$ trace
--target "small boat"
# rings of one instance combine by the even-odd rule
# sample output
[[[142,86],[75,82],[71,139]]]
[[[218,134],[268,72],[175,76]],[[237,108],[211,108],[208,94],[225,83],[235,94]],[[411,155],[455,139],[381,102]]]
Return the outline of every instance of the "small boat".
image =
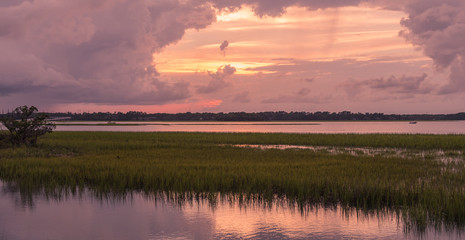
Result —
[[[417,124],[417,121],[410,121],[409,124]]]

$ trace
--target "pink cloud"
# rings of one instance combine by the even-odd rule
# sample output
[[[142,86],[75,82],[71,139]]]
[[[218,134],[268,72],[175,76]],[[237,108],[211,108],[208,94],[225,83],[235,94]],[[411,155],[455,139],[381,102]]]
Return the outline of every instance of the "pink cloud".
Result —
[[[445,93],[461,92],[465,91],[465,40],[465,1],[455,0],[428,0],[428,1],[414,0],[410,1],[405,10],[409,14],[408,18],[402,20],[401,23],[405,29],[399,34],[415,45],[420,47],[426,55],[432,58],[436,66],[441,69],[446,69],[450,71],[449,82],[443,86],[440,92]]]
[[[176,82],[164,82],[159,79],[159,75],[154,67],[152,54],[181,39],[187,29],[201,29],[215,21],[215,12],[209,4],[192,2],[127,0],[115,1],[106,0],[98,1],[91,0],[63,1],[34,0],[0,5],[0,50],[3,56],[0,60],[0,79],[2,79],[0,96],[29,92],[36,93],[27,97],[33,102],[63,103],[70,102],[108,104],[162,104],[184,100],[190,96],[188,83],[184,81]]]
[[[168,46],[181,40],[188,29],[204,29],[216,20],[216,10],[234,11],[244,6],[250,6],[258,17],[273,17],[283,15],[288,7],[295,6],[310,9],[321,9],[363,5],[368,5],[404,11],[408,16],[400,22],[404,30],[399,34],[421,50],[431,59],[439,70],[447,72],[448,81],[439,87],[428,85],[426,75],[392,73],[377,77],[360,78],[366,89],[383,91],[387,94],[428,93],[451,94],[465,92],[465,2],[461,0],[409,0],[405,1],[369,0],[329,1],[321,0],[171,0],[150,1],[138,0],[78,0],[72,1],[30,0],[1,0],[0,6],[0,97],[2,104],[16,104],[22,102],[46,105],[63,104],[81,104],[122,107],[129,106],[160,106],[160,110],[179,109],[193,107],[200,109],[226,105],[220,100],[198,101],[197,93],[215,99],[226,89],[232,89],[227,98],[236,103],[251,102],[257,90],[238,87],[229,79],[236,74],[236,68],[228,64],[213,72],[208,72],[209,82],[201,87],[188,78],[174,80],[160,77],[154,64],[153,53],[162,51]],[[259,71],[275,71],[282,75],[282,81],[289,81],[288,75],[306,73],[313,69],[315,74],[299,77],[311,79],[319,74],[316,70],[324,69],[329,74],[334,74],[342,67],[348,74],[373,71],[347,60],[343,60],[326,63],[304,60],[300,59],[290,60],[291,64],[271,65],[254,68]],[[318,101],[312,94],[318,91],[302,84],[293,88],[294,92],[260,97],[266,102],[293,102]],[[309,80],[304,84],[315,84],[316,80]],[[319,91],[332,91],[321,87]],[[225,40],[222,50],[226,49],[227,45]]]

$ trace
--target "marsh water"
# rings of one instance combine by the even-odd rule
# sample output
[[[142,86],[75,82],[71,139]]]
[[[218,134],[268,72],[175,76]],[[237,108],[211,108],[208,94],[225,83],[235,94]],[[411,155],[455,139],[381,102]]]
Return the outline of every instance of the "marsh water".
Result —
[[[123,196],[97,195],[88,190],[75,194],[67,194],[50,196],[43,193],[29,193],[12,184],[7,184],[0,181],[0,239],[110,239],[114,240],[121,239],[418,239],[461,239],[461,234],[448,231],[440,232],[430,229],[420,235],[418,233],[405,231],[402,220],[393,214],[383,213],[362,213],[354,211],[345,211],[339,207],[332,208],[316,207],[302,211],[297,207],[279,203],[267,204],[252,201],[246,204],[218,196],[212,201],[211,198],[181,202],[162,195],[152,196],[140,193],[127,194]]]
[[[419,121],[414,124],[404,121],[328,121],[324,122],[112,122],[110,125],[105,122],[58,122],[57,131],[111,131],[134,132],[235,132],[274,132],[297,133],[380,133],[437,134],[465,134],[465,121]]]
[[[371,212],[347,211],[338,206],[329,208],[318,206],[302,211],[298,207],[279,203],[267,204],[251,202],[244,204],[237,201],[225,200],[218,196],[214,199],[204,199],[180,202],[161,195],[154,196],[136,192],[120,196],[109,195],[101,196],[86,190],[77,194],[49,195],[42,192],[30,192],[26,189],[21,189],[13,183],[5,183],[0,180],[0,240],[45,239],[464,239],[465,235],[455,230],[430,228],[423,232],[412,231],[407,229],[402,217],[390,212]],[[406,122],[193,122],[119,122],[108,124],[104,122],[67,122],[57,126],[57,131],[114,131],[151,132],[162,131],[177,132],[181,131],[196,132],[278,132],[301,133],[416,133],[439,134],[465,134],[465,121],[432,121],[413,124]],[[333,151],[352,152],[357,153],[364,149],[337,149]],[[296,146],[274,145],[270,148],[291,148]],[[317,150],[332,151],[331,149],[312,149]],[[246,145],[236,147],[258,147]]]

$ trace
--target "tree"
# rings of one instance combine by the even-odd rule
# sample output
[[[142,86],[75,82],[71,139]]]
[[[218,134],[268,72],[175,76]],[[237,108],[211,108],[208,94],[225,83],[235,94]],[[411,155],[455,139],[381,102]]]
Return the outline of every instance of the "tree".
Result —
[[[34,106],[29,107],[27,106],[20,106],[15,109],[12,113],[8,114],[8,116],[3,118],[0,120],[9,132],[9,139],[13,145],[20,145],[24,144],[28,146],[36,145],[38,137],[51,132],[56,128],[55,124],[46,121],[47,115],[43,113],[35,113],[39,110]]]
[[[0,125],[0,148],[4,146],[5,144],[6,146],[7,140],[7,136],[2,130]]]

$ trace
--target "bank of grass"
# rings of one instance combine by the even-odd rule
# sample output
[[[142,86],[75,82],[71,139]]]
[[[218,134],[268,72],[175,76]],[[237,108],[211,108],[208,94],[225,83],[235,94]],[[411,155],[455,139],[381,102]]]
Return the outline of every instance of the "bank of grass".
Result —
[[[125,140],[136,141],[142,144],[148,144],[152,145],[157,143],[196,144],[266,144],[334,146],[343,147],[363,147],[386,148],[402,148],[422,150],[440,149],[445,150],[465,150],[465,135],[439,135],[417,134],[299,134],[277,133],[201,133],[181,132],[171,133],[167,132],[153,133],[141,133],[127,132],[123,133],[107,132],[55,132],[51,138],[47,138],[45,143],[63,146],[72,146],[66,142],[71,142],[73,137],[80,140],[98,140],[111,139],[118,143],[124,143]],[[74,147],[84,148],[82,144]],[[102,145],[99,141],[97,145]]]
[[[285,150],[271,149],[266,150],[234,147],[228,144],[276,144],[356,147],[401,148],[415,150],[461,150],[465,150],[465,135],[409,135],[379,134],[358,135],[354,134],[272,134],[250,133],[125,133],[103,132],[55,132],[41,139],[37,148],[0,148],[0,179],[6,182],[14,182],[26,189],[68,189],[72,190],[89,188],[98,193],[138,191],[150,193],[163,192],[183,192],[259,195],[266,199],[281,197],[302,205],[308,204],[337,205],[365,210],[387,210],[399,212],[411,223],[421,229],[431,224],[463,227],[465,223],[465,161],[443,162],[433,158],[418,158],[354,156],[347,154],[334,155],[308,150],[289,149]]]

